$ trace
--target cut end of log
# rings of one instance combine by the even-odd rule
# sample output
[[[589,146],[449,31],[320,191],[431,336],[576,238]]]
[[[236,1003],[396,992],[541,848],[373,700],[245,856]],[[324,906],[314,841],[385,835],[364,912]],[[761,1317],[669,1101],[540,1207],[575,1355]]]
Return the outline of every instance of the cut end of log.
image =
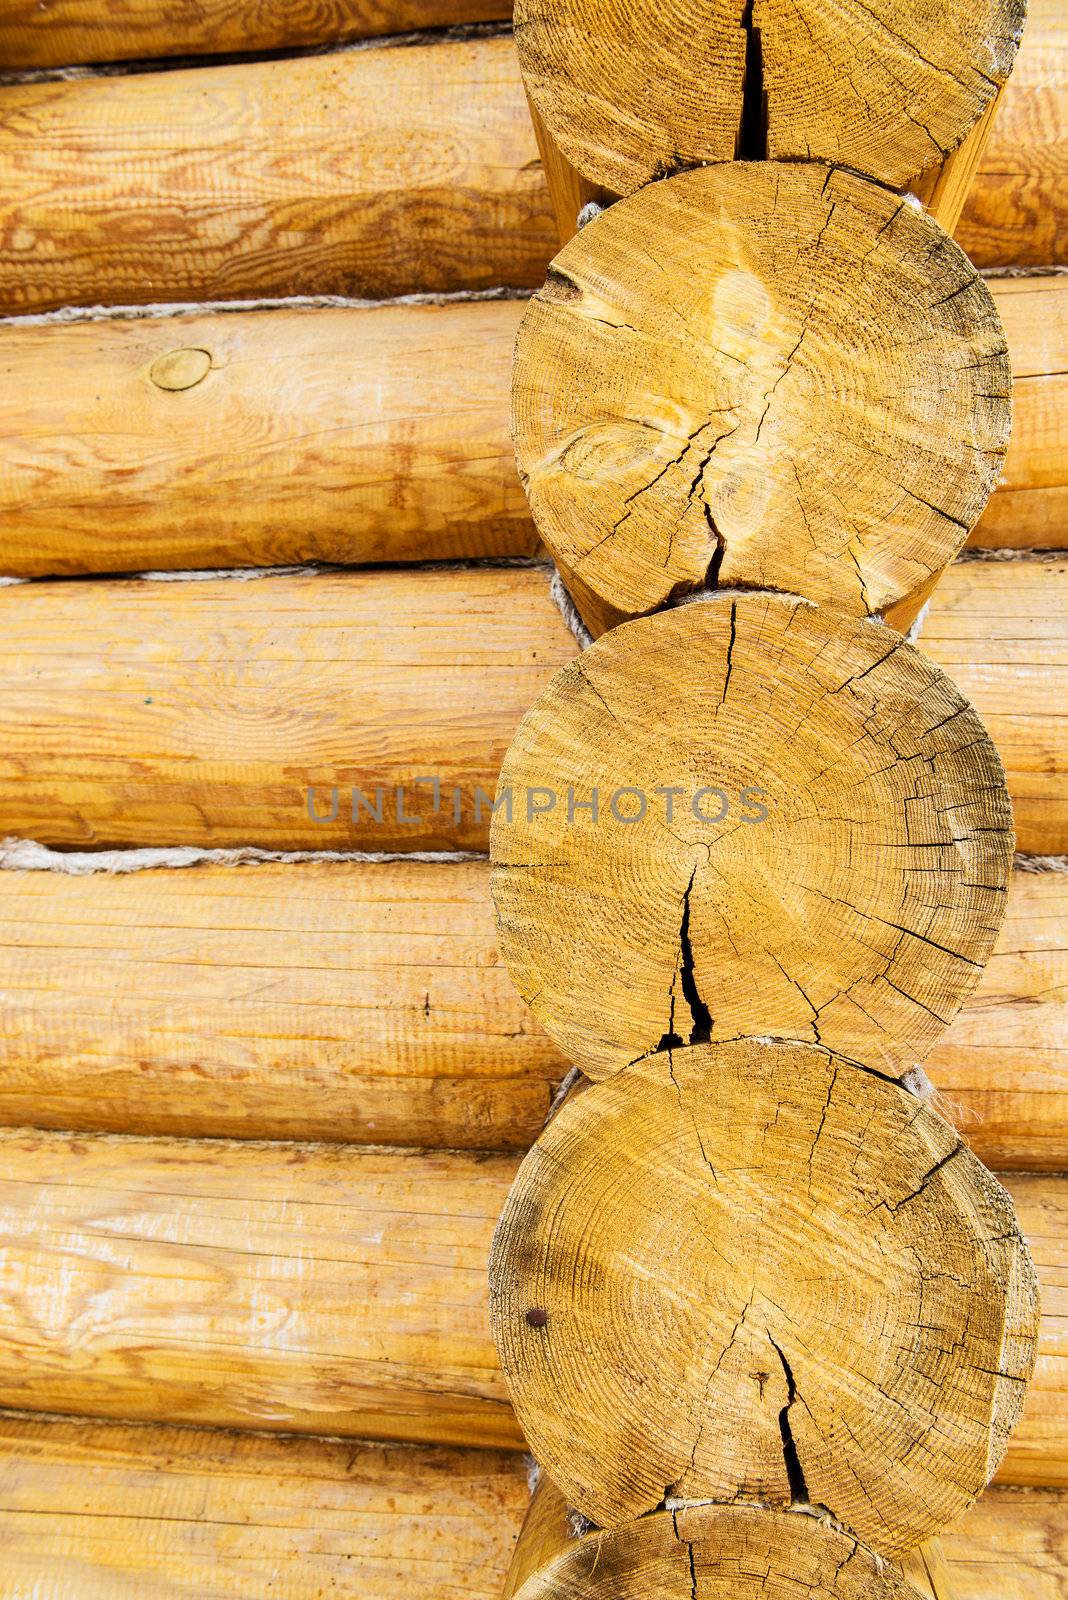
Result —
[[[524,998],[567,1057],[593,1078],[607,1077],[634,1061],[683,1044],[767,1035],[823,1045],[896,1078],[929,1052],[980,977],[1003,916],[1012,856],[1011,814],[999,759],[975,712],[946,676],[891,630],[777,595],[721,595],[617,628],[559,673],[522,721],[504,761],[491,839],[492,883],[502,954]]]
[[[918,1600],[918,1591],[859,1542],[815,1516],[776,1513],[758,1507],[692,1506],[658,1513],[623,1527],[568,1537],[566,1505],[553,1487],[542,1479],[523,1530],[504,1600]],[[530,1539],[544,1563],[529,1570],[525,1545]]]
[[[517,457],[536,523],[592,633],[653,610],[682,593],[704,587],[762,587],[835,603],[855,614],[880,614],[917,596],[957,553],[993,493],[1009,439],[1011,377],[1003,329],[990,293],[959,247],[928,217],[900,197],[853,174],[815,164],[736,163],[673,177],[609,208],[560,251],[520,327],[513,381],[513,428]]]
[[[748,0],[744,7],[715,0],[671,12],[649,0],[622,7],[614,0],[518,0],[515,11],[516,38],[528,94],[564,155],[585,178],[621,195],[680,169],[734,158],[836,161],[898,188],[954,151],[1008,77],[1022,33],[1026,0],[953,0],[933,10],[921,0],[899,0],[880,6],[831,6],[827,0]]]
[[[756,1501],[778,1507],[817,1506],[884,1556],[897,1556],[955,1520],[986,1485],[1003,1453],[1033,1365],[1038,1324],[1036,1279],[1009,1197],[942,1118],[902,1089],[814,1047],[750,1042],[676,1049],[637,1065],[565,1103],[521,1165],[494,1242],[490,1271],[493,1330],[515,1408],[534,1454],[574,1506],[601,1527],[613,1527],[674,1501]]]

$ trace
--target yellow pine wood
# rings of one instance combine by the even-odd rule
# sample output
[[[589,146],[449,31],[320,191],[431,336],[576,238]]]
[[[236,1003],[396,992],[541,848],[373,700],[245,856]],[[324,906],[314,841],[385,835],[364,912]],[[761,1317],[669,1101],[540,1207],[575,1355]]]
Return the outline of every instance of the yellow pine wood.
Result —
[[[509,1557],[528,1506],[527,1472],[520,1455],[478,1450],[392,1448],[330,1440],[10,1416],[0,1418],[0,1522],[7,1584],[62,1600],[176,1600],[261,1600],[268,1591],[286,1600],[329,1594],[360,1600],[407,1600],[426,1591],[445,1600],[499,1600]],[[989,1490],[943,1541],[951,1560],[953,1600],[1061,1600],[1068,1577],[1068,1499],[1055,1491]]]
[[[519,999],[498,958],[485,863],[397,863],[259,864],[80,878],[57,873],[7,872],[0,875],[3,1072],[0,1118],[6,1124],[189,1135],[347,1140],[452,1147],[524,1148],[535,1138],[567,1062]],[[1011,881],[1006,922],[980,983],[926,1063],[944,1111],[989,1166],[1059,1170],[1068,1144],[1068,1093],[1065,1086],[1068,876],[1016,873]]]
[[[15,324],[0,328],[0,425],[6,444],[0,468],[0,572],[21,574],[276,563],[318,559],[344,562],[528,554],[535,543],[529,512],[517,477],[508,423],[512,352],[524,304],[503,301],[445,306],[214,314],[50,326]],[[1002,481],[971,537],[972,543],[1051,547],[1064,541],[1068,515],[1068,281],[1042,276],[988,283],[1007,335],[1014,380],[1014,425]],[[185,350],[210,352],[211,366],[185,391],[158,387],[159,363]]]
[[[38,68],[89,62],[219,54],[335,44],[345,40],[496,19],[506,14],[499,0],[331,0],[251,8],[233,0],[130,0],[118,13],[101,0],[59,0],[43,9],[33,0],[2,0],[0,7],[0,59],[5,69]]]
[[[1013,368],[1013,427],[1001,482],[971,536],[971,544],[983,546],[1062,548],[1068,541],[1068,278],[1035,276],[991,281],[990,286],[1006,332]]]
[[[0,1135],[1,1406],[131,1420],[167,1420],[285,1431],[515,1446],[519,1441],[490,1339],[485,1286],[489,1240],[516,1166],[512,1156],[468,1157],[446,1152],[356,1152],[349,1146],[162,1140],[10,1132]]]
[[[1068,1487],[1068,1253],[1064,1247],[1068,1222],[1068,1179],[1044,1179],[1033,1175],[1014,1175],[1008,1181],[1041,1283],[1042,1325],[1038,1362],[1025,1404],[1023,1421],[999,1476],[1003,1482],[1036,1486],[1053,1485]]]
[[[568,1526],[566,1503],[544,1476],[534,1495],[505,1585],[504,1600],[692,1600],[781,1600],[802,1595],[814,1600],[914,1600],[933,1591],[911,1586],[903,1576],[849,1536],[811,1515],[786,1515],[755,1506],[703,1505],[660,1512],[609,1530],[591,1530],[576,1538]]]
[[[1015,68],[1003,95],[956,235],[977,265],[990,267],[1047,266],[1068,263],[1068,210],[1064,200],[1068,175],[1068,18],[1061,0],[1029,0],[1027,26]]]
[[[0,571],[19,575],[160,568],[286,564],[314,560],[359,563],[531,554],[537,545],[516,473],[507,427],[507,394],[519,304],[490,302],[439,306],[388,306],[365,310],[294,309],[0,328],[0,424],[6,445],[0,477]]]
[[[942,667],[975,707],[990,732],[1005,766],[1013,804],[1017,848],[1032,854],[1068,852],[1068,557],[1049,561],[966,562],[951,567],[939,585],[919,633],[918,647]]]
[[[826,166],[741,162],[675,176],[611,207],[561,250],[520,326],[513,383],[513,421],[517,458],[536,524],[594,634],[711,581],[722,586],[764,587],[840,604],[855,614],[882,613],[916,598],[956,554],[994,489],[1008,438],[1010,374],[1003,332],[989,293],[963,253],[922,213],[883,187]]]
[[[474,820],[474,785],[492,793],[502,756],[520,719],[559,666],[578,652],[548,592],[545,572],[486,568],[478,571],[268,577],[253,584],[99,582],[87,607],[84,586],[56,583],[0,587],[0,830],[66,846],[259,844],[289,848],[487,846],[488,807]],[[1058,709],[1068,698],[1068,664],[1063,639],[1068,616],[1068,563],[999,562],[955,565],[936,591],[920,642],[973,699],[1005,761],[1021,849],[1038,853],[1068,851],[1068,723]],[[411,791],[406,812],[423,812],[424,826],[397,825],[390,787],[430,773],[464,789],[460,826]],[[357,827],[348,820],[348,786],[355,782],[370,796],[384,784],[383,825],[373,824],[362,806]],[[306,784],[314,783],[319,813],[328,815],[331,785],[340,789],[337,824],[313,824],[306,811]]]
[[[930,1050],[980,976],[1001,924],[1010,859],[1009,809],[997,756],[974,713],[950,682],[892,630],[779,595],[723,595],[615,629],[558,674],[516,730],[502,769],[502,787],[516,796],[558,794],[554,808],[499,810],[492,825],[493,889],[503,956],[523,997],[567,1056],[596,1079],[667,1044],[767,1034],[824,1044],[885,1073],[901,1076]],[[588,805],[597,790],[599,816],[572,804]]]
[[[939,1091],[937,1106],[962,1129],[981,1160],[995,1169],[1062,1170],[1068,1160],[1068,873],[1013,873],[1006,915],[994,952],[973,993],[926,1061],[926,1070]]]
[[[1026,9],[1012,0],[942,6],[936,22],[916,0],[898,0],[890,15],[837,9],[815,0],[794,7],[777,0],[756,0],[743,16],[721,0],[665,12],[648,0],[622,9],[614,0],[519,0],[515,11],[517,45],[528,93],[562,153],[586,178],[622,195],[680,167],[728,161],[737,153],[783,160],[816,158],[838,162],[899,187],[956,148],[1011,70]],[[767,149],[738,148],[746,132],[745,102],[762,95]]]
[[[130,303],[322,293],[377,296],[538,282],[553,224],[509,39],[484,39],[399,49],[370,50],[144,74],[27,83],[3,88],[0,113],[0,311],[28,312],[69,304]]]
[[[1057,1491],[994,1489],[987,1492],[942,1542],[951,1570],[954,1600],[1062,1600],[1068,1586],[1068,1495]]]
[[[249,1138],[318,1139],[437,1147],[526,1148],[542,1127],[552,1095],[568,1068],[517,995],[497,952],[486,861],[445,863],[399,862],[268,863],[78,877],[49,872],[0,872],[0,1121],[7,1124]]]
[[[494,1337],[520,1423],[537,1458],[572,1504],[599,1526],[613,1528],[654,1509],[663,1498],[819,1505],[882,1555],[896,1557],[956,1520],[995,1472],[1018,1416],[1035,1355],[1038,1320],[1035,1275],[1006,1194],[946,1122],[903,1089],[811,1047],[749,1042],[660,1053],[589,1089],[557,1113],[522,1164],[495,1238],[489,1275]]]
[[[507,1399],[490,1332],[486,1273],[491,1241],[519,1163],[515,1155],[361,1150],[356,1147],[0,1131],[0,1405],[27,1410],[297,1432],[518,1447],[523,1441]],[[1022,1423],[1002,1468],[1002,1479],[1068,1484],[1068,1367],[1063,1356],[1065,1317],[1056,1300],[1068,1256],[1068,1185],[1061,1177],[1010,1177],[1022,1231],[1034,1248],[1044,1297],[1039,1362]]]
[[[490,899],[488,862],[429,863],[400,861],[206,866],[79,878],[58,872],[0,872],[0,1123],[115,1132],[364,1142],[451,1148],[527,1149],[541,1130],[552,1094],[570,1065],[519,998],[500,960]],[[963,1129],[977,1154],[992,1167],[1060,1170],[1068,1145],[1068,875],[1015,873],[998,946],[975,990],[927,1061],[943,1113]]]
[[[37,1594],[53,1600],[320,1600],[327,1595],[359,1600],[497,1600],[510,1549],[529,1494],[520,1458],[500,1452],[393,1448],[318,1438],[276,1438],[201,1430],[8,1417],[0,1417],[0,1531],[3,1543],[3,1586],[9,1596]]]
[[[484,843],[499,763],[513,727],[558,666],[574,654],[575,644],[550,597],[544,571],[495,570],[285,576],[254,581],[111,582],[94,587],[91,607],[81,586],[58,583],[0,588],[0,727],[0,830],[76,845],[216,842],[302,848],[433,849]],[[308,813],[309,786],[317,816],[330,817],[333,788],[339,791],[336,822],[314,822]],[[353,822],[352,786],[375,808],[382,788],[380,822],[361,799]],[[441,809],[434,811],[433,790],[418,778],[441,780]],[[453,819],[455,789],[461,793],[459,824]],[[478,791],[488,797],[476,819]],[[397,786],[405,787],[398,821]]]

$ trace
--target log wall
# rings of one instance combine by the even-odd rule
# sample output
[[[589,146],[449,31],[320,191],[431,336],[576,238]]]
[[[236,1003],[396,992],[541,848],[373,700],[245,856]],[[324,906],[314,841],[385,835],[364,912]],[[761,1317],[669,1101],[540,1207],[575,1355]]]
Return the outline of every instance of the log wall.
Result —
[[[552,675],[577,649],[549,594],[543,570],[487,570],[284,576],[243,584],[232,581],[100,583],[88,608],[78,585],[48,582],[0,588],[0,831],[66,847],[205,845],[373,849],[486,848],[491,797],[501,758],[519,720]],[[1052,854],[1068,849],[1068,560],[958,563],[939,585],[923,626],[921,646],[975,703],[1005,761],[1021,851]],[[441,810],[413,786],[428,774],[443,781]],[[309,815],[308,789],[318,815],[329,818],[337,789],[337,820],[317,823]],[[458,823],[447,798],[456,788],[461,796]],[[357,800],[353,821],[353,787],[382,813]]]
[[[526,1149],[537,1135],[568,1064],[525,1008],[500,961],[488,886],[488,862],[316,862],[196,867],[80,877],[49,871],[0,871],[0,1124],[189,1136],[344,1141],[449,1148]],[[1015,874],[1000,944],[976,991],[925,1065],[941,1094],[940,1104],[991,1167],[1060,1170],[1068,1141],[1068,874]]]
[[[322,1592],[358,1600],[409,1600],[417,1589],[441,1600],[496,1600],[528,1502],[527,1468],[517,1455],[480,1450],[394,1448],[329,1440],[230,1435],[215,1431],[7,1417],[0,1419],[0,1532],[8,1582],[30,1592],[43,1571],[58,1572],[66,1587],[56,1592],[83,1600],[142,1600],[150,1581],[154,1600],[260,1600],[269,1591],[291,1600]],[[1060,1600],[1068,1580],[1068,1498],[1053,1491],[992,1489],[943,1540],[952,1572],[954,1600]]]
[[[510,38],[169,71],[7,86],[0,91],[0,309],[27,312],[63,305],[321,293],[381,295],[499,285],[536,286],[556,248],[552,214]],[[957,236],[978,265],[1055,265],[1068,260],[1063,181],[1068,162],[1064,131],[1068,98],[1068,30],[1057,0],[1035,0],[1028,34]],[[292,155],[285,131],[298,126],[302,136]]]
[[[292,309],[38,326],[0,325],[0,431],[6,444],[0,474],[0,571],[18,575],[327,562],[365,563],[531,554],[538,546],[517,475],[507,422],[512,347],[522,306],[512,301],[366,309]]]
[[[510,9],[500,0],[335,0],[249,7],[235,0],[128,0],[119,12],[101,0],[59,0],[43,11],[36,0],[2,0],[0,7],[0,64],[7,69],[36,69],[82,63],[238,53],[340,44],[348,40],[508,18]]]
[[[0,1137],[0,1405],[22,1410],[444,1443],[522,1446],[489,1332],[486,1268],[491,1238],[517,1165],[516,1156],[358,1150],[348,1146],[242,1143],[8,1131]],[[1019,1175],[1008,1180],[1043,1283],[1039,1367],[1001,1475],[1002,1482],[1068,1485],[1068,1179]]]
[[[364,309],[281,309],[50,325],[0,325],[0,434],[6,442],[0,472],[0,572],[21,575],[309,562],[369,563],[528,555],[538,546],[516,470],[508,427],[512,352],[524,302],[503,301]],[[1068,527],[1068,278],[1034,277],[992,283],[1014,363],[1014,429],[1003,480],[973,536],[973,543],[1022,547],[1063,545]]]

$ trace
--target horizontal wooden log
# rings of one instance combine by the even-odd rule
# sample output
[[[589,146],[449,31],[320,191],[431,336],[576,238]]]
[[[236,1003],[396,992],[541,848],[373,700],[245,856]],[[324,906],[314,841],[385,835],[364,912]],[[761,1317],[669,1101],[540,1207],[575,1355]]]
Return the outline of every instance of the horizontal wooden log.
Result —
[[[269,1583],[283,1600],[327,1592],[356,1600],[497,1600],[528,1503],[527,1468],[517,1454],[482,1450],[394,1448],[314,1438],[227,1434],[211,1430],[9,1417],[0,1418],[0,1528],[7,1579],[19,1593],[47,1592],[62,1600],[142,1600],[150,1585],[153,1600],[262,1600]],[[1068,1497],[1053,1491],[990,1489],[943,1540],[956,1600],[1060,1600],[1068,1580]]]
[[[0,328],[0,435],[4,436],[6,470],[0,477],[0,572],[21,575],[330,561],[351,563],[526,555],[537,547],[508,432],[511,356],[524,304],[503,301],[439,306],[233,312],[42,326],[15,323]],[[1014,428],[1002,481],[972,537],[972,544],[1052,547],[1068,541],[1068,278],[1034,277],[989,284],[1006,329],[1014,376]]]
[[[484,860],[452,863],[269,863],[79,877],[48,871],[0,871],[0,1123],[65,1129],[217,1137],[329,1140],[452,1148],[526,1149],[541,1130],[552,1094],[570,1066],[520,1000],[500,961]],[[1068,875],[1015,873],[999,944],[975,992],[926,1063],[944,1113],[960,1126],[981,1158],[993,1168],[1060,1170],[1068,1144]]]
[[[977,709],[1001,754],[1013,801],[1018,849],[1031,854],[1068,852],[1068,559],[1047,562],[1032,560],[959,563],[949,569],[936,590],[919,632],[919,649],[943,667]]]
[[[228,579],[179,583],[108,581],[94,587],[91,607],[80,584],[46,583],[0,587],[0,831],[67,847],[115,845],[260,845],[281,848],[484,848],[500,760],[524,711],[576,647],[551,598],[543,570],[487,570],[279,576],[238,588]],[[942,579],[924,623],[919,643],[974,702],[1005,762],[1021,850],[1044,854],[1068,850],[1068,647],[1068,562],[959,563]],[[417,779],[441,778],[441,809]]]
[[[72,303],[133,302],[324,291],[375,295],[499,284],[536,286],[556,246],[552,213],[511,41],[503,39],[129,76],[4,88],[0,114],[0,224],[0,307],[25,311]],[[976,264],[1050,265],[1068,260],[1068,212],[1059,193],[1066,163],[1063,106],[1068,97],[1068,30],[1057,0],[1036,0],[1015,75],[1010,81],[959,236]]]
[[[1063,1170],[1068,1156],[1068,874],[1052,872],[1037,874],[1016,872],[1010,888],[1007,914],[996,948],[976,990],[924,1064],[939,1093],[939,1109],[961,1128],[973,1148],[990,1168],[1008,1170]]]
[[[345,1146],[166,1140],[7,1130],[0,1139],[0,1405],[30,1411],[517,1448],[523,1443],[506,1395],[489,1331],[487,1269],[490,1242],[517,1165],[516,1156],[359,1150]],[[1068,1484],[1068,1373],[1065,1260],[1068,1249],[1068,1179],[1020,1176],[1009,1180],[1023,1232],[1034,1250],[1044,1298],[1038,1370],[1001,1475],[1005,1482]]]
[[[155,73],[29,83],[3,89],[0,102],[0,310],[26,312],[68,304],[131,303],[324,293],[377,296],[538,282],[551,249],[551,212],[509,39],[492,39]]]
[[[311,560],[364,563],[531,554],[538,546],[516,471],[507,422],[512,351],[521,306],[508,301],[363,309],[295,309],[0,328],[0,432],[5,438],[6,469],[0,480],[0,571],[18,575],[297,563]]]
[[[43,68],[82,63],[239,53],[338,44],[352,39],[507,18],[508,10],[501,0],[331,0],[326,4],[246,7],[233,0],[128,0],[119,15],[102,0],[58,0],[43,10],[34,0],[0,0],[0,62],[5,70]]]
[[[987,1491],[956,1527],[944,1534],[941,1541],[950,1571],[954,1600],[1060,1600],[1068,1583],[1068,1496],[1059,1491],[994,1488]]]
[[[539,570],[480,569],[409,574],[386,573],[277,577],[239,585],[232,581],[101,583],[88,607],[82,586],[56,583],[0,587],[0,830],[72,845],[205,843],[418,850],[485,845],[498,766],[516,724],[558,666],[576,650]],[[433,788],[419,779],[440,779],[440,806],[435,810]],[[454,821],[454,790],[460,793],[460,822]]]
[[[976,264],[982,267],[1063,265],[1068,259],[1068,207],[1065,203],[1065,180],[1068,175],[1068,17],[1060,0],[1030,0],[1024,37],[1013,72],[1001,98],[979,169],[955,235]]]
[[[1005,330],[1013,372],[1013,427],[1001,482],[968,542],[981,547],[1061,548],[1068,544],[1068,276],[997,279],[989,282]]]
[[[315,1438],[273,1438],[202,1430],[27,1419],[0,1417],[0,1536],[5,1584],[10,1595],[47,1595],[53,1600],[152,1600],[305,1600],[329,1594],[347,1600],[497,1600],[528,1498],[525,1467],[515,1454],[478,1450],[390,1448]]]
[[[203,867],[81,877],[52,872],[0,872],[0,1117],[4,1124],[246,1138],[319,1139],[437,1147],[526,1148],[538,1134],[567,1065],[524,1006],[500,961],[489,894],[487,861],[449,862],[316,862]],[[968,1101],[958,1077],[953,1092]]]

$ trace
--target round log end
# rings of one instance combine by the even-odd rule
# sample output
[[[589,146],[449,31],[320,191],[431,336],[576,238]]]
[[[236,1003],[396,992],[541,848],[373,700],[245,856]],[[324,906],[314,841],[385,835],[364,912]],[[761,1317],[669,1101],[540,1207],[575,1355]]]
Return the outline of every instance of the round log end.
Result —
[[[978,980],[1003,918],[1013,846],[1010,806],[998,757],[974,710],[945,675],[890,629],[779,596],[746,593],[713,597],[616,628],[560,672],[521,722],[503,764],[491,837],[492,889],[503,956],[523,997],[570,1060],[595,1079],[669,1046],[767,1034],[820,1044],[898,1078],[929,1052]]]
[[[615,194],[627,194],[678,169],[734,159],[825,160],[843,164],[899,188],[956,149],[1009,75],[1023,28],[1027,0],[949,0],[935,9],[919,0],[845,7],[822,0],[752,0],[745,7],[718,0],[668,10],[650,0],[619,6],[616,0],[516,0],[515,24],[520,63],[529,95],[560,150],[585,178]]]
[[[566,1102],[524,1160],[498,1228],[491,1260],[491,1313],[497,1346],[515,1408],[534,1454],[572,1504],[600,1527],[614,1527],[676,1499],[818,1506],[883,1556],[899,1555],[957,1518],[987,1483],[1001,1458],[1033,1365],[1038,1321],[1036,1279],[1008,1196],[943,1119],[903,1089],[814,1047],[745,1041],[667,1051]]]
[[[592,633],[700,587],[758,586],[838,604],[854,614],[881,614],[919,593],[956,555],[996,485],[1009,438],[1011,379],[1003,329],[990,293],[958,246],[910,202],[854,175],[814,164],[737,163],[680,175],[610,207],[563,248],[520,325],[513,382],[513,428],[517,457],[536,523]]]
[[[703,1505],[662,1512],[613,1530],[593,1532],[563,1541],[550,1560],[526,1578],[521,1587],[505,1593],[513,1600],[917,1600],[917,1593],[904,1578],[854,1539],[812,1516],[775,1513],[759,1508]]]

